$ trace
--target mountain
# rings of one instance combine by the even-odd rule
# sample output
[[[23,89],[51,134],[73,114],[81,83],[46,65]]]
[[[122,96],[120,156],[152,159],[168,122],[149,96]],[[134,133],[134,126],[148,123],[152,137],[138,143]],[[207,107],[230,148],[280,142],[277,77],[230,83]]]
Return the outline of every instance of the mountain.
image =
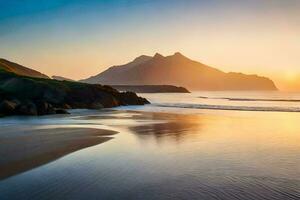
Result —
[[[187,89],[183,87],[179,87],[171,85],[112,85],[110,86],[120,91],[128,91],[140,93],[190,93]]]
[[[23,66],[13,62],[0,58],[0,69],[4,70],[5,71],[14,73],[18,75],[25,76],[33,77],[38,78],[44,78],[48,79],[50,78],[46,75],[34,70]]]
[[[101,82],[106,83],[112,83],[110,82],[116,83],[113,85],[120,85],[124,84],[118,81],[117,80],[121,78],[124,74],[125,73],[132,70],[132,68],[134,72],[135,68],[135,67],[143,64],[151,60],[152,58],[153,57],[143,55],[138,57],[131,62],[128,63],[124,65],[116,66],[111,67],[107,70],[98,75],[90,77],[90,78],[83,80],[82,81],[82,82],[91,83],[97,83]],[[112,80],[116,79],[116,81],[115,82]],[[125,85],[127,84],[126,82]]]
[[[63,81],[76,81],[65,77],[59,76],[52,76],[51,78],[56,80]]]
[[[273,81],[265,77],[254,75],[248,75],[240,73],[233,73],[235,72],[226,73],[220,70],[190,59],[184,56],[180,52],[170,56],[163,56],[157,53],[153,57],[147,56],[140,56],[133,61],[127,64],[118,66],[114,66],[99,74],[81,81],[89,83],[98,83],[110,85],[179,85],[194,90],[278,90],[273,82]]]

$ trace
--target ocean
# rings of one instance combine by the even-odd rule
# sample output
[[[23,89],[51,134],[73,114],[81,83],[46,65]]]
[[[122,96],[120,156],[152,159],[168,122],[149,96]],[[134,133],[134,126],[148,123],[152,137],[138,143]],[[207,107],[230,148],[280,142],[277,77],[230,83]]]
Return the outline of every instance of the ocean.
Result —
[[[72,127],[110,129],[118,132],[113,139],[101,144],[80,150],[41,166],[0,181],[0,200],[23,199],[33,200],[38,199],[130,199],[157,200],[161,199],[234,200],[295,200],[300,198],[300,93],[274,92],[195,92],[187,94],[139,94],[150,100],[152,104],[144,106],[127,106],[96,111],[92,110],[73,110],[68,116],[20,117],[11,117],[0,119],[0,125],[7,130],[14,130],[19,127],[38,129],[64,127]],[[9,131],[0,133],[9,136]]]

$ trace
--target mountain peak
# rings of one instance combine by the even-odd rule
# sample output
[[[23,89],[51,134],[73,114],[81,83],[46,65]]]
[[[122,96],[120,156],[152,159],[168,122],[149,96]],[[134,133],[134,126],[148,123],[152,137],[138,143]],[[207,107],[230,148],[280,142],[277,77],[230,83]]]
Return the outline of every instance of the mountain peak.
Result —
[[[158,53],[156,53],[153,58],[164,58],[164,56]]]
[[[148,59],[152,57],[146,55],[142,55],[137,57],[133,60],[136,61],[143,61]]]
[[[184,55],[179,52],[175,52],[173,56],[179,56],[184,57]]]
[[[176,59],[181,59],[181,60],[185,59],[189,59],[188,58],[179,52],[174,53],[172,56],[169,57],[172,57]]]
[[[273,82],[262,77],[254,77],[250,75],[226,73],[219,70],[196,61],[192,60],[178,52],[177,52],[172,55],[166,56],[157,53],[148,61],[137,64],[136,62],[120,66],[111,70],[107,70],[103,72],[95,77],[86,80],[86,82],[116,85],[178,85],[198,90],[276,90],[276,87]]]

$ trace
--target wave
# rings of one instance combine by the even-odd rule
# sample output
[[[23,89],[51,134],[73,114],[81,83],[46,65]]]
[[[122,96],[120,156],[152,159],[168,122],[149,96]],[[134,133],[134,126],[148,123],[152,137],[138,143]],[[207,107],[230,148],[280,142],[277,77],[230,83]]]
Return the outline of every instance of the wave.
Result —
[[[300,99],[267,99],[251,98],[236,98],[220,97],[211,97],[201,96],[197,98],[208,99],[219,99],[233,101],[261,101],[278,102],[300,102]]]
[[[172,104],[167,103],[165,104],[153,104],[156,106],[163,107],[184,108],[197,109],[216,110],[223,110],[242,111],[253,111],[272,112],[300,112],[300,106],[299,108],[291,107],[265,107],[245,106],[238,106],[222,105],[218,105],[198,104],[188,104],[180,103]]]

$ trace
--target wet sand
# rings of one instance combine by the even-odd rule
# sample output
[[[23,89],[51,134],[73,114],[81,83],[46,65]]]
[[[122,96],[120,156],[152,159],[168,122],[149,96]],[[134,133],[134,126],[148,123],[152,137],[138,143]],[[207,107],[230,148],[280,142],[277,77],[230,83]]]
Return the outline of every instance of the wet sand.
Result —
[[[245,199],[266,200],[299,199],[299,138],[300,126],[297,125],[300,115],[296,113],[231,112],[223,111],[219,114],[184,114],[126,111],[105,110],[100,112],[94,111],[74,113],[65,117],[38,118],[25,120],[12,119],[4,121],[0,131],[0,167],[4,163],[11,163],[6,169],[17,171],[6,171],[6,176],[14,174],[37,167],[76,150],[106,141],[114,133],[90,128],[99,128],[115,130],[120,133],[115,139],[104,145],[98,145],[62,159],[55,160],[52,165],[40,167],[4,180],[0,182],[0,199],[50,199],[164,199]],[[48,151],[37,151],[36,148],[43,149],[46,142]],[[26,164],[30,165],[25,168],[13,169]],[[62,128],[57,127],[74,127],[71,129]],[[4,173],[4,169],[0,168],[0,173]],[[24,147],[24,143],[30,146]],[[10,144],[1,145],[5,142]],[[36,160],[41,163],[35,164]],[[27,155],[30,159],[26,160]],[[57,129],[48,129],[52,127]],[[40,152],[44,154],[35,154]]]
[[[116,134],[115,131],[86,128],[57,128],[53,129],[18,129],[11,132],[2,129],[0,136],[0,180],[1,180],[20,173],[42,165],[79,150],[105,142],[111,139],[110,135]]]
[[[2,129],[0,135],[0,180],[7,178],[32,169],[48,163],[73,152],[105,142],[112,139],[111,135],[118,133],[112,130],[108,130],[89,128],[50,128],[40,127],[35,125],[31,126],[23,125],[15,127],[10,126]],[[176,132],[188,127],[195,125],[192,121],[195,119],[195,115],[182,115],[165,113],[143,112],[133,112],[127,111],[126,113],[131,114],[128,116],[112,116],[108,115],[96,116],[84,116],[77,118],[82,120],[97,119],[105,119],[120,120],[128,119],[136,121],[137,120],[163,120],[163,123],[161,122],[157,124],[146,124],[142,123],[138,125],[123,125],[123,127],[127,127],[138,134],[153,134],[153,130],[156,136],[171,131]],[[116,111],[113,113],[125,113],[122,111]]]

